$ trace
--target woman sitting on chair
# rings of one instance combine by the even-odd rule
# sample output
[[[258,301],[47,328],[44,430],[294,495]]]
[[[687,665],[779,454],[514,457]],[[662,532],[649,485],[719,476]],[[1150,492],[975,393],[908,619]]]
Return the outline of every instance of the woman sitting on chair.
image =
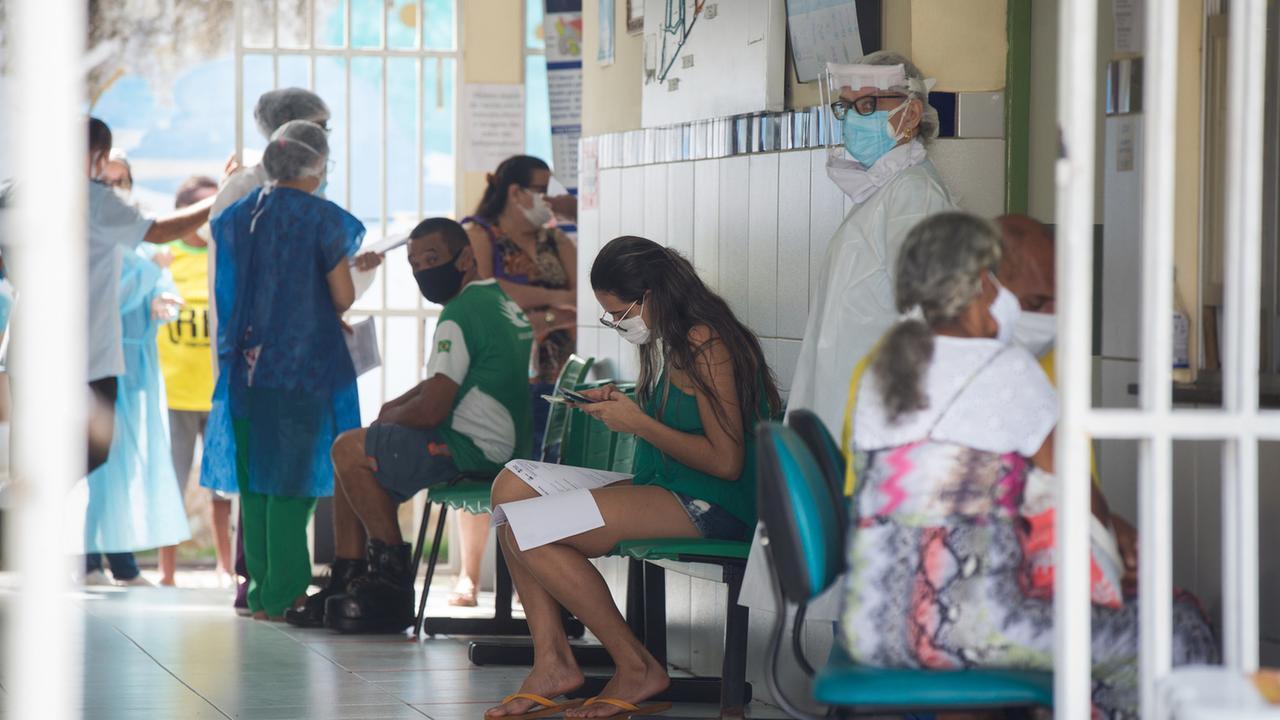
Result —
[[[1018,300],[995,279],[1001,252],[1000,234],[988,221],[960,212],[932,215],[910,231],[897,264],[895,293],[898,310],[909,314],[885,336],[860,387],[854,415],[853,449],[857,474],[839,640],[853,661],[870,666],[954,669],[972,667],[1053,669],[1052,536],[1053,433],[1057,417],[1057,395],[1033,356],[1010,341],[1019,310]],[[1106,561],[1111,513],[1093,485],[1093,702],[1100,717],[1137,717],[1137,602],[1120,598],[1118,559]],[[1210,662],[1217,655],[1213,634],[1189,596],[1174,603],[1173,663]],[[1063,478],[1064,482],[1089,482],[1088,478]]]
[[[725,302],[704,284],[684,256],[639,237],[620,237],[607,244],[596,258],[589,279],[605,314],[600,321],[639,348],[641,363],[637,403],[613,386],[584,392],[594,403],[573,406],[604,422],[610,430],[637,436],[633,479],[590,491],[604,521],[603,527],[522,551],[509,525],[501,527],[499,538],[526,612],[535,647],[535,663],[520,692],[486,714],[490,717],[516,717],[540,710],[545,702],[572,717],[607,717],[655,712],[656,706],[634,708],[669,686],[668,672],[636,638],[617,609],[608,586],[588,559],[605,555],[621,541],[651,538],[749,539],[756,522],[753,427],[757,422],[778,414],[780,397],[757,338],[735,317]],[[546,701],[577,689],[585,680],[571,653],[562,625],[561,606],[581,620],[609,652],[618,671],[598,698],[581,707]],[[538,493],[508,469],[494,480],[492,506],[537,497]]]

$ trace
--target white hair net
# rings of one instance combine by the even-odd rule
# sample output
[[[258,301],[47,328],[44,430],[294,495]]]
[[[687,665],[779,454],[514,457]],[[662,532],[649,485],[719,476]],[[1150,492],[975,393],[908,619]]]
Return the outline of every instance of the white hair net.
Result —
[[[330,112],[325,102],[315,93],[301,88],[291,87],[269,91],[260,96],[254,110],[254,118],[263,137],[270,137],[285,123],[295,120],[305,120],[323,125],[329,121]]]
[[[321,177],[326,173],[329,151],[326,132],[316,123],[304,120],[294,120],[286,123],[273,133],[262,157],[262,165],[270,180],[277,182],[310,177]]]

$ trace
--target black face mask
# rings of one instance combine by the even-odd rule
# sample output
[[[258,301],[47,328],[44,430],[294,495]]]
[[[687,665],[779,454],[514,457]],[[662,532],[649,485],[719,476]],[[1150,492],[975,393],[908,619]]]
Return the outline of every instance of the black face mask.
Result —
[[[415,271],[414,276],[423,297],[432,303],[443,304],[454,297],[460,289],[464,272],[456,268],[456,262],[463,251],[459,250],[448,262],[439,266]]]

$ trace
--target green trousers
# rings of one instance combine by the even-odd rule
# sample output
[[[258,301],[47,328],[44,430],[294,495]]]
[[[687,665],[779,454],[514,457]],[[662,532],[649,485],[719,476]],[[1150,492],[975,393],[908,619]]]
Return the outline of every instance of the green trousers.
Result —
[[[280,617],[305,592],[311,581],[311,566],[306,530],[317,502],[317,498],[276,496],[251,492],[248,481],[249,451],[252,436],[249,421],[235,421],[234,426],[237,449],[237,475],[241,501],[245,563],[250,577],[247,595],[248,606],[251,612],[265,611],[270,617]]]

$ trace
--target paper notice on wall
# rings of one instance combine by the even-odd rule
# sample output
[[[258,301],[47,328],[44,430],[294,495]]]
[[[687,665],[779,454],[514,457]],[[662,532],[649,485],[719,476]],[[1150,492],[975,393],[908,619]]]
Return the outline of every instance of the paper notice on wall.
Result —
[[[502,161],[511,156],[525,152],[525,129],[524,86],[520,84],[466,84],[464,89],[462,126],[466,140],[465,155],[467,172],[492,172]]]
[[[595,210],[598,206],[598,147],[597,138],[593,137],[582,138],[580,142],[578,188],[579,210]]]
[[[1144,36],[1144,23],[1143,0],[1113,0],[1114,31],[1114,53],[1119,54],[1139,54],[1143,52]]]
[[[1135,170],[1136,152],[1136,121],[1131,117],[1122,118],[1118,126],[1118,132],[1116,146],[1116,172],[1131,172]]]
[[[613,65],[615,58],[615,0],[596,0],[598,4],[598,33],[599,41],[597,53],[597,63],[602,66]]]
[[[790,30],[792,54],[798,80],[802,82],[813,82],[828,62],[853,63],[862,57],[863,53],[855,2],[851,0],[787,0],[788,26]]]
[[[582,95],[582,39],[583,35],[582,0],[547,0],[544,21],[544,32],[552,146],[552,163],[556,175],[570,193],[576,193],[579,170],[578,143],[581,133]]]

